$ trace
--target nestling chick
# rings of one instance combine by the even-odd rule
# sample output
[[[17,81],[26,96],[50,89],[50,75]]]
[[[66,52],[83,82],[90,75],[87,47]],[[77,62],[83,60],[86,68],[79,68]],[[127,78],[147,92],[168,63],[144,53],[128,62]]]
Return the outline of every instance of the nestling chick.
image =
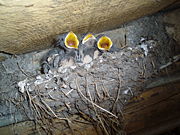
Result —
[[[116,52],[120,51],[120,48],[117,48],[113,43],[110,37],[107,36],[103,34],[101,34],[97,36],[97,41],[98,39],[97,44],[97,46],[101,53],[106,52],[104,51],[112,52]]]
[[[71,31],[72,32],[67,33],[57,37],[57,39],[56,46],[65,50],[66,56],[66,58],[69,54],[70,55],[74,56],[75,61],[78,61],[78,55],[79,41],[77,35]]]
[[[53,68],[57,68],[59,64],[60,61],[65,57],[65,53],[64,50],[63,50],[59,48],[55,48],[51,50],[47,53],[47,54],[42,60],[42,69],[43,73],[47,74],[49,71],[50,70]]]
[[[42,69],[44,73],[48,73],[50,69],[55,68],[57,68],[62,65],[62,61],[64,61],[63,63],[65,64],[65,60],[66,61],[69,61],[69,59],[73,59],[71,61],[76,61],[76,60],[78,57],[78,51],[79,41],[77,37],[73,32],[70,32],[59,36],[56,38],[55,47],[57,47],[50,51],[49,51],[45,58],[43,60],[42,65]]]
[[[61,35],[56,38],[56,41],[55,46],[56,46],[63,49],[68,52],[72,50],[77,50],[79,45],[79,41],[77,36],[76,35],[76,34],[71,31],[71,32]]]
[[[110,51],[110,50],[113,45],[113,43],[110,38],[102,34],[98,36],[97,37],[98,42],[97,40],[97,46],[99,50],[104,51]]]
[[[93,34],[90,33],[84,36],[81,44],[79,48],[79,54],[81,62],[85,64],[85,63],[89,63],[96,57],[95,55],[95,51],[98,51],[96,45],[96,41],[97,43],[96,39]]]

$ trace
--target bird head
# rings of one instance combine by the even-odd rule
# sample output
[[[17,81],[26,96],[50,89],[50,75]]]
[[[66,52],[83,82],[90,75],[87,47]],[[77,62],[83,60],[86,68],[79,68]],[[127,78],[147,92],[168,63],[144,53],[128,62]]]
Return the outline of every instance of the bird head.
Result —
[[[81,43],[79,47],[78,56],[77,54],[78,63],[85,63],[83,62],[87,63],[87,61],[85,62],[86,59],[84,59],[88,57],[89,59],[91,56],[91,60],[93,59],[94,51],[97,50],[96,43],[97,41],[95,37],[92,33],[87,33],[89,34],[83,34],[82,37]]]
[[[104,35],[102,35],[98,38],[97,45],[98,49],[104,51],[109,51],[111,48],[113,44],[112,40],[108,37]]]
[[[91,42],[89,43],[94,43],[96,40],[95,36],[93,34],[89,33],[90,34],[87,34],[83,37],[82,44],[85,44]]]
[[[71,48],[78,49],[79,43],[78,37],[76,35],[76,33],[75,35],[72,31],[70,32],[66,35],[64,40],[64,44],[67,48]]]
[[[77,35],[76,37],[76,33],[75,35],[72,31],[61,35],[58,35],[55,40],[54,46],[57,47],[58,47],[65,50],[66,51],[70,51],[71,49],[75,49],[77,50],[79,46],[79,41]]]

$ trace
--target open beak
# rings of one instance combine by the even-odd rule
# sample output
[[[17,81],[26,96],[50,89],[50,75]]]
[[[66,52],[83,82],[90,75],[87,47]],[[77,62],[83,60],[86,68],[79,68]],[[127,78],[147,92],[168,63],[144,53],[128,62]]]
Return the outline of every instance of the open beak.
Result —
[[[89,34],[85,35],[85,36],[82,41],[82,44],[85,44],[88,40],[92,39],[96,39],[94,35],[92,34]]]
[[[106,36],[101,36],[103,37],[100,37],[97,43],[97,45],[98,49],[106,51],[109,51],[111,48],[113,44],[110,38]]]
[[[69,32],[65,38],[64,42],[66,47],[69,48],[73,48],[78,49],[79,43],[79,41],[76,35],[77,34],[72,33],[74,32]]]

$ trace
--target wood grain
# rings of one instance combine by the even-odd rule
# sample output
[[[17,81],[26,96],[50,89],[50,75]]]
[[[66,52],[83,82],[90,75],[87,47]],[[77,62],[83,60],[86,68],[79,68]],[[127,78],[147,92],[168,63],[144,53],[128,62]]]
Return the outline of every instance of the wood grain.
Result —
[[[117,27],[121,24],[130,20],[138,18],[145,15],[153,13],[160,10],[168,5],[173,3],[178,0],[165,0],[161,1],[157,0],[118,0],[111,0],[107,1],[101,0],[44,0],[41,1],[37,0],[21,0],[17,1],[9,0],[0,0],[0,51],[6,52],[14,54],[18,54],[28,52],[35,50],[43,49],[48,48],[51,44],[54,37],[58,34],[66,32],[71,30],[78,33],[87,32],[99,32]]]
[[[166,131],[170,130],[180,125],[180,81],[176,81],[178,82],[172,82],[168,84],[153,88],[143,93],[137,97],[132,99],[129,103],[125,108],[124,111],[124,115],[125,129],[129,135],[133,134],[134,135],[145,135],[143,134],[150,135],[159,134]]]

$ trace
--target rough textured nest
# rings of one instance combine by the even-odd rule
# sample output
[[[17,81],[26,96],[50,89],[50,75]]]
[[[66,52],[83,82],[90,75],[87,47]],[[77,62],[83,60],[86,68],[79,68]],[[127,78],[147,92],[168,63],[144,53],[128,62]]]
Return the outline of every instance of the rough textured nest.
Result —
[[[142,45],[138,47],[130,48],[125,48],[119,52],[111,53],[105,53],[101,56],[94,60],[90,63],[83,65],[74,65],[67,68],[63,68],[53,69],[49,74],[45,74],[39,75],[34,78],[27,78],[24,80],[19,82],[18,84],[20,92],[24,95],[25,104],[31,108],[26,110],[27,114],[30,119],[41,120],[44,118],[48,119],[55,118],[67,121],[68,123],[72,122],[67,118],[74,114],[79,114],[83,116],[88,116],[88,120],[99,123],[99,124],[103,131],[107,134],[111,134],[120,131],[121,125],[121,118],[123,117],[122,108],[129,98],[139,93],[141,89],[145,84],[144,82],[153,74],[156,68],[156,64],[154,55],[147,52],[148,48],[142,49]],[[149,50],[153,51],[153,47],[157,45],[155,41],[149,41],[149,43],[152,48]]]

